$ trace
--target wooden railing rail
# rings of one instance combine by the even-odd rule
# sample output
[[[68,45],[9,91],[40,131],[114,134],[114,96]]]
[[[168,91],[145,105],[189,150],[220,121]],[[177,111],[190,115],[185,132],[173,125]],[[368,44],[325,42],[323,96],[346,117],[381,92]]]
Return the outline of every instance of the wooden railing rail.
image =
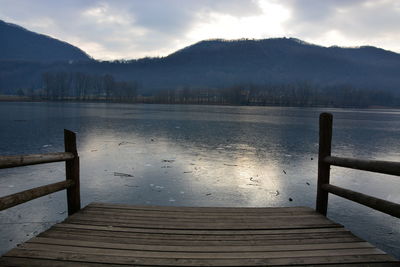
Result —
[[[399,218],[400,218],[400,204],[395,203],[364,194],[336,186],[330,184],[330,165],[367,171],[400,176],[400,162],[382,161],[357,159],[331,156],[332,126],[332,115],[328,113],[323,113],[320,115],[319,132],[319,148],[317,193],[316,210],[320,213],[326,216],[328,203],[328,194],[331,193],[353,201],[393,216]]]
[[[65,152],[50,153],[44,154],[37,154],[13,156],[0,156],[0,169],[47,163],[65,161],[66,163],[66,180],[59,182],[34,188],[6,196],[0,198],[0,211],[55,192],[66,189],[67,193],[68,214],[70,215],[81,209],[80,208],[80,194],[79,171],[79,158],[76,147],[76,136],[74,132],[68,130],[64,130],[64,138]]]
[[[350,158],[338,157],[328,156],[323,159],[325,163],[336,166],[343,167],[367,171],[380,173],[385,174],[400,176],[400,162],[383,161],[371,160],[367,160]]]
[[[12,207],[26,202],[52,193],[66,189],[72,186],[74,182],[70,180],[66,180],[48,185],[38,187],[20,192],[3,197],[0,198],[0,210],[4,210]]]
[[[8,156],[0,156],[0,169],[32,165],[64,161],[69,160],[74,158],[74,154],[69,152],[55,152],[57,153],[35,154],[26,155]]]
[[[376,210],[380,211],[398,218],[400,218],[400,204],[398,204],[371,196],[361,193],[329,184],[326,184],[321,187],[326,191],[342,197],[348,199]]]

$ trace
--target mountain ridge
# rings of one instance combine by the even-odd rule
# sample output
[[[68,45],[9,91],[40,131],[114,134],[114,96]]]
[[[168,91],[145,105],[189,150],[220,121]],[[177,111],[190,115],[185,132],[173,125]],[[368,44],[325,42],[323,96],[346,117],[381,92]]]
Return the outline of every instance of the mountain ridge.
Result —
[[[47,72],[82,72],[91,75],[102,75],[109,74],[114,76],[116,80],[137,82],[140,86],[140,93],[151,94],[160,90],[188,87],[195,88],[224,88],[242,84],[273,85],[281,85],[308,82],[320,87],[348,85],[357,88],[364,89],[389,90],[400,94],[400,54],[395,52],[371,46],[349,47],[331,46],[327,47],[306,42],[296,38],[272,38],[268,39],[244,39],[232,40],[216,39],[204,40],[178,50],[164,57],[146,58],[130,60],[103,61],[91,60],[66,60],[61,62],[49,61],[32,61],[28,64],[21,59],[15,60],[0,60],[0,89],[4,93],[13,93],[19,88],[28,88],[39,89],[43,87],[42,75]]]
[[[49,62],[52,61],[91,60],[90,56],[80,49],[79,48],[68,43],[46,35],[33,32],[16,24],[10,23],[0,20],[0,39],[5,41],[0,42],[0,60],[16,60],[39,61]]]

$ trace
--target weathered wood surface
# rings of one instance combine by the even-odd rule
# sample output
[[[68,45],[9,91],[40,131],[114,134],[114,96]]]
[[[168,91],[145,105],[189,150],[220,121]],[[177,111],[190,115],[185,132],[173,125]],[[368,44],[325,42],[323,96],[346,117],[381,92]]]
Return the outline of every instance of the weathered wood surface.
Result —
[[[385,161],[371,160],[360,159],[340,157],[328,156],[323,159],[325,163],[336,166],[349,168],[379,173],[391,175],[395,175],[400,176],[400,162]]]
[[[70,215],[80,210],[80,190],[79,167],[79,158],[76,143],[76,136],[74,132],[64,129],[64,136],[65,152],[61,152],[42,154],[36,154],[12,156],[0,156],[0,169],[46,163],[65,161],[66,163],[66,180],[61,182],[51,184],[27,190],[7,196],[0,197],[0,211],[49,194],[66,189],[67,191],[67,196],[68,214]]]
[[[385,200],[374,197],[364,194],[347,189],[336,186],[330,184],[326,184],[321,187],[326,191],[361,204],[390,215],[395,217],[400,218],[400,204],[395,203]]]
[[[60,182],[38,187],[17,193],[2,197],[0,197],[0,211],[1,211],[26,202],[46,195],[66,189],[73,186],[74,182],[71,180],[66,180]]]
[[[385,161],[369,160],[331,156],[332,130],[332,114],[328,113],[321,113],[319,123],[319,144],[318,167],[317,197],[316,202],[316,211],[326,216],[328,203],[328,194],[332,193],[342,197],[356,202],[398,218],[400,218],[400,204],[395,203],[343,188],[335,186],[330,184],[330,165],[386,174],[400,176],[400,162]]]
[[[333,118],[331,114],[327,113],[321,113],[319,123],[319,143],[318,166],[317,194],[316,203],[316,211],[326,216],[327,212],[328,200],[328,192],[322,189],[322,185],[329,184],[330,178],[330,165],[323,160],[331,155],[332,129],[332,122]]]
[[[126,265],[141,266],[265,266],[290,265],[371,266],[397,266],[400,262],[352,234],[348,230],[310,209],[302,207],[278,208],[206,208],[133,206],[93,203],[36,237],[5,254],[0,260],[0,266],[120,266]]]
[[[47,163],[58,162],[63,161],[70,160],[74,158],[74,154],[67,152],[55,152],[57,153],[37,154],[22,155],[10,156],[0,156],[0,169],[31,165]]]
[[[68,215],[71,215],[76,212],[80,210],[81,206],[80,197],[80,165],[76,142],[76,136],[74,132],[64,129],[64,141],[65,149],[66,153],[71,153],[74,155],[73,159],[66,161],[66,170],[65,168],[66,176],[66,180],[71,180],[74,182],[72,187],[67,188],[67,197]]]

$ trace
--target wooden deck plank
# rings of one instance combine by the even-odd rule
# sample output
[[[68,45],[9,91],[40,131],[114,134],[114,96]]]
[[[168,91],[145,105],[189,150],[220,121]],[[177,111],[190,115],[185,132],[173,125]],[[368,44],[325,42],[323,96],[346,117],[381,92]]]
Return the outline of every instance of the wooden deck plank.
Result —
[[[177,206],[149,206],[131,205],[117,204],[95,203],[90,203],[87,207],[107,208],[112,210],[116,210],[121,209],[127,211],[156,211],[161,213],[164,212],[191,213],[202,214],[219,214],[223,213],[244,214],[257,214],[266,213],[270,214],[272,213],[291,212],[295,213],[310,212],[316,212],[312,209],[307,207],[199,207]]]
[[[92,255],[105,255],[127,257],[158,258],[165,258],[210,259],[231,259],[254,258],[280,258],[303,257],[334,256],[357,255],[386,255],[383,251],[372,247],[364,248],[327,249],[319,250],[316,245],[314,250],[295,250],[251,252],[245,251],[240,253],[234,252],[192,252],[170,251],[143,251],[120,249],[75,246],[50,244],[34,243],[27,242],[22,244],[16,250],[12,250],[17,254],[10,253],[15,256],[26,251],[47,251],[70,252]]]
[[[254,222],[276,220],[284,221],[303,220],[316,220],[325,221],[329,223],[333,223],[321,215],[311,214],[293,215],[279,214],[272,216],[255,215],[251,216],[226,216],[222,215],[216,216],[187,216],[187,217],[171,215],[166,216],[162,216],[155,214],[152,216],[142,216],[133,214],[115,213],[93,212],[84,210],[81,212],[70,216],[70,218],[105,218],[122,219],[137,220],[141,221],[145,220],[147,221],[156,220],[171,221],[169,220],[175,221],[178,219],[183,222],[186,221],[200,221],[205,222],[222,221],[227,220],[237,222]]]
[[[77,234],[54,234],[48,235],[46,234],[41,237],[61,238],[59,239],[73,240],[92,241],[103,242],[127,244],[161,245],[172,245],[179,246],[183,245],[188,246],[219,246],[228,245],[232,246],[249,245],[273,245],[296,244],[316,244],[333,243],[356,242],[360,241],[358,238],[354,237],[326,238],[300,239],[286,239],[264,240],[260,239],[256,240],[238,240],[234,241],[228,240],[199,240],[195,239],[191,240],[168,239],[159,240],[140,238],[133,239],[128,237],[128,238],[119,237],[119,238],[95,236],[84,236]]]
[[[96,236],[111,237],[118,238],[116,237],[131,238],[142,238],[160,240],[171,240],[171,238],[181,240],[230,240],[234,241],[247,240],[266,240],[305,239],[341,237],[347,237],[352,236],[349,232],[345,231],[341,232],[333,232],[301,233],[278,234],[248,235],[201,235],[179,234],[172,235],[170,234],[138,233],[132,233],[109,231],[86,230],[80,229],[74,229],[64,228],[62,229],[54,228],[49,230],[44,233],[51,234],[75,234],[91,236]]]
[[[100,267],[121,266],[128,266],[125,264],[117,264],[101,263],[79,262],[59,260],[39,259],[30,258],[14,257],[2,257],[0,260],[0,266],[14,267],[18,266],[41,267],[80,267],[84,266],[91,267]]]
[[[29,244],[40,244],[51,245],[74,246],[79,247],[102,248],[143,251],[175,252],[254,252],[283,251],[315,250],[346,249],[373,248],[373,246],[366,242],[338,243],[303,244],[297,245],[290,244],[282,245],[276,245],[240,246],[232,246],[223,245],[215,247],[207,246],[187,246],[183,245],[179,246],[165,245],[148,245],[126,244],[102,242],[84,241],[37,237],[26,243]]]
[[[100,263],[80,262],[55,260],[39,259],[28,258],[8,257],[0,258],[0,266],[6,266],[13,267],[17,266],[46,267],[75,267],[80,266],[96,267],[127,266],[150,266],[148,265],[142,265],[120,264]],[[379,262],[375,263],[367,262],[368,265],[364,264],[356,263],[333,264],[315,265],[307,265],[310,267],[319,267],[323,266],[330,267],[353,267],[357,266],[380,267],[391,267],[398,266],[398,263],[383,262]],[[256,266],[258,265],[252,264],[250,266]],[[257,266],[267,266],[263,264]]]
[[[200,213],[202,214],[194,213],[165,212],[149,211],[137,211],[113,210],[111,211],[102,209],[94,208],[84,208],[80,214],[94,215],[111,216],[138,217],[147,218],[151,218],[156,216],[160,218],[168,218],[191,219],[195,218],[202,219],[219,219],[221,218],[238,219],[245,217],[252,219],[260,218],[261,217],[266,219],[279,216],[280,217],[318,217],[323,215],[316,214],[312,212],[297,213],[291,212],[264,213],[239,214],[231,213]]]
[[[326,228],[335,227],[335,226],[324,224],[320,224],[298,225],[300,226],[292,225],[275,225],[277,224],[269,225],[262,224],[256,225],[235,225],[223,224],[225,223],[210,225],[198,224],[194,225],[188,224],[185,225],[181,224],[176,224],[168,225],[162,224],[154,225],[145,224],[117,223],[104,222],[85,220],[77,220],[68,222],[81,225],[92,225],[97,226],[116,227],[136,228],[159,229],[164,229],[177,230],[185,228],[188,230],[213,230],[211,229],[220,230],[251,230],[258,229],[262,230],[277,229],[286,229],[319,228]]]
[[[229,229],[233,230],[268,229],[310,228],[333,227],[339,227],[341,226],[324,218],[319,217],[302,219],[286,217],[275,219],[273,218],[256,221],[246,221],[245,219],[240,221],[220,220],[204,221],[188,221],[160,219],[153,220],[125,219],[118,219],[111,217],[100,216],[96,217],[77,213],[64,221],[67,223],[82,224],[127,227],[169,229],[198,229],[203,230],[212,229],[216,230]]]
[[[26,257],[40,259],[48,259],[53,260],[55,259],[67,261],[99,263],[122,264],[157,266],[262,266],[285,265],[313,264],[342,263],[363,263],[378,262],[382,263],[389,262],[396,262],[387,255],[380,254],[374,255],[354,255],[326,256],[312,257],[308,256],[304,257],[276,258],[253,258],[231,259],[223,259],[205,258],[201,259],[183,258],[147,258],[131,256],[110,255],[98,254],[86,254],[79,252],[68,252],[36,250],[24,250],[16,249],[7,254],[13,257]]]
[[[241,230],[217,230],[213,229],[209,230],[178,229],[165,229],[125,227],[111,226],[106,226],[85,224],[81,224],[59,223],[52,227],[57,228],[84,229],[98,230],[109,231],[128,232],[149,233],[179,234],[216,235],[242,235],[275,234],[289,233],[306,232],[326,232],[343,231],[344,229],[342,226],[326,228],[317,228],[313,227],[307,228],[277,229]]]
[[[75,220],[73,221],[69,221],[67,222],[83,225],[92,225],[112,227],[144,228],[153,229],[181,229],[185,228],[189,230],[210,230],[214,229],[219,230],[244,230],[265,229],[263,230],[272,229],[288,229],[311,228],[318,228],[337,227],[332,225],[324,224],[318,224],[292,225],[281,225],[277,224],[267,225],[263,224],[253,225],[233,225],[223,223],[210,225],[198,224],[161,224],[145,224],[135,223],[137,224],[129,223],[121,223],[123,222],[114,223],[97,221],[83,220]]]
[[[341,226],[316,213],[312,209],[300,207],[280,208],[212,208],[135,206],[94,203],[34,238],[5,254],[0,260],[0,266],[120,266],[126,265],[135,266],[259,266],[292,265],[363,266],[370,263],[379,266],[398,264],[395,259],[357,237]]]
[[[157,225],[163,224],[164,225],[191,225],[206,224],[214,226],[215,225],[220,225],[250,226],[257,227],[261,225],[276,225],[278,221],[280,225],[303,225],[322,224],[335,226],[336,224],[324,218],[315,217],[311,216],[307,217],[282,217],[278,216],[275,218],[270,218],[266,219],[262,217],[258,219],[247,218],[245,217],[238,219],[228,220],[230,219],[192,219],[160,218],[139,218],[119,216],[103,216],[97,215],[95,216],[82,213],[84,214],[75,214],[69,217],[65,222],[84,221],[93,221],[115,223],[140,224]]]
[[[146,210],[142,209],[134,209],[112,208],[108,207],[108,208],[89,205],[85,207],[82,211],[103,212],[108,213],[127,214],[131,214],[143,216],[166,216],[171,215],[179,217],[183,217],[194,216],[198,217],[209,216],[218,216],[216,217],[225,216],[272,216],[281,215],[285,216],[302,215],[320,215],[315,213],[315,211],[309,209],[297,211],[292,209],[290,210],[282,210],[270,211],[263,208],[258,208],[259,210],[252,212],[235,212],[230,210],[228,211],[217,211],[213,210],[208,212],[203,209],[199,211],[192,210],[188,209],[180,211],[178,210],[158,210],[150,209]]]

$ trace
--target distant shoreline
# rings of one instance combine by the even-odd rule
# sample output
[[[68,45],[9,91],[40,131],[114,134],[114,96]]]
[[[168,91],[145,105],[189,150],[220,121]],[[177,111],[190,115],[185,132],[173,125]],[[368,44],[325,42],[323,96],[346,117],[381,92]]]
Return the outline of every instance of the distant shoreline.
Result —
[[[104,99],[94,99],[80,100],[74,99],[54,100],[50,100],[38,98],[33,98],[26,96],[4,95],[0,95],[0,102],[47,102],[52,103],[50,102],[81,103],[105,103],[128,104],[153,104],[176,105],[201,105],[224,106],[255,106],[260,107],[264,106],[269,107],[288,107],[311,108],[332,108],[365,109],[400,109],[400,107],[384,106],[374,105],[365,107],[355,106],[332,106],[316,105],[306,106],[284,105],[238,105],[218,103],[161,103],[142,101],[134,101],[136,102],[128,101],[122,101],[116,100],[108,101]]]

